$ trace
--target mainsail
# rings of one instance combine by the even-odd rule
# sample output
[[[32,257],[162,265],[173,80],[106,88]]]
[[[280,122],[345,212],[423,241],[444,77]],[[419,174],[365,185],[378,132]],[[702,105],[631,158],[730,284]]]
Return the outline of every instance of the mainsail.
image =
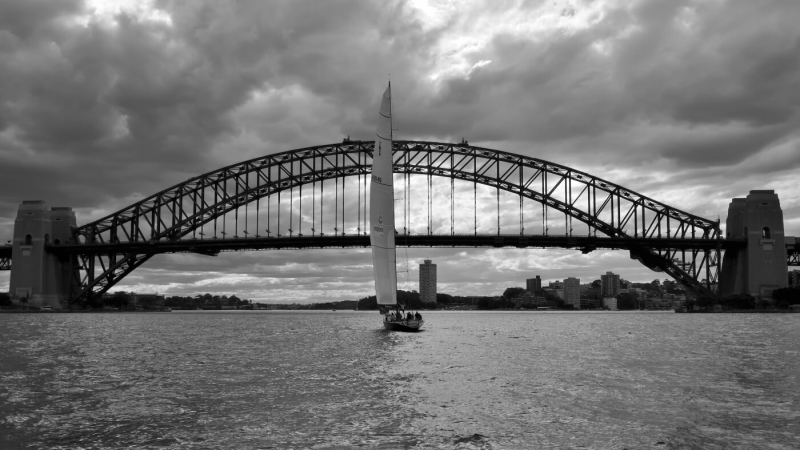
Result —
[[[378,305],[397,305],[396,292],[397,286],[394,211],[391,100],[391,87],[390,83],[383,95],[373,152],[373,160],[370,199],[370,236],[377,301]]]

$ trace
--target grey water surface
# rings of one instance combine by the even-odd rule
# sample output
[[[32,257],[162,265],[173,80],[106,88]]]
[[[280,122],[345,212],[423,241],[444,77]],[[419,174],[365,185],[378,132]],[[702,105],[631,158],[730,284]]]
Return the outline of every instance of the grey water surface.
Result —
[[[552,312],[427,312],[425,331],[414,334],[383,331],[377,312],[293,312],[289,311],[177,312],[167,313],[49,314],[0,314],[0,448],[87,449],[125,448],[228,449],[302,448],[619,449],[800,449],[800,314],[715,314]]]

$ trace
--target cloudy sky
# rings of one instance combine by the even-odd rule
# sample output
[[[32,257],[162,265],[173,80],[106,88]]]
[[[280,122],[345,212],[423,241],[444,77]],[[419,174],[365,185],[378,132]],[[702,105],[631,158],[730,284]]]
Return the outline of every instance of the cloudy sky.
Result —
[[[0,5],[0,241],[11,240],[17,207],[23,200],[42,199],[52,206],[73,206],[81,223],[92,221],[190,177],[257,156],[352,138],[372,139],[380,96],[391,75],[398,138],[454,142],[466,137],[471,144],[533,156],[589,172],[676,207],[724,223],[728,202],[752,189],[775,189],[781,198],[788,235],[800,235],[800,4],[795,0],[704,0],[392,1],[56,0],[1,0]],[[217,292],[270,302],[354,299],[373,292],[369,253],[358,249],[232,253],[213,258],[190,255],[157,255],[114,288],[182,295]],[[417,289],[416,264],[429,257],[438,264],[441,293],[494,295],[537,274],[549,281],[575,275],[588,283],[609,269],[634,282],[663,278],[630,260],[625,252],[534,250],[409,250],[410,284],[402,274],[399,288]],[[8,272],[0,273],[0,290],[8,289]]]

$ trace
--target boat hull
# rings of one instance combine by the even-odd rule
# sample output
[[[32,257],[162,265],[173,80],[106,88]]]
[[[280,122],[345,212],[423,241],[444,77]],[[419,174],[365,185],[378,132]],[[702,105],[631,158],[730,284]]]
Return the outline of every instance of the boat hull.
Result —
[[[419,331],[422,327],[424,323],[424,320],[405,320],[401,321],[384,321],[383,323],[386,330],[396,331],[413,332]]]

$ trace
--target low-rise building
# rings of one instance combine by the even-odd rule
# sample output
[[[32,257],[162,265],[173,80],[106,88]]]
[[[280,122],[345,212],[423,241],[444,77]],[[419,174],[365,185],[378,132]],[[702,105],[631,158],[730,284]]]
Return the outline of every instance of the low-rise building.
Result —
[[[598,298],[590,297],[584,297],[580,299],[581,309],[601,309],[603,306],[602,300]]]
[[[129,304],[136,309],[142,309],[147,310],[152,309],[159,310],[164,308],[164,294],[140,294],[132,293],[130,296]]]
[[[603,298],[603,306],[608,309],[613,311],[618,310],[617,301],[618,300],[614,297],[605,297],[607,298]]]

